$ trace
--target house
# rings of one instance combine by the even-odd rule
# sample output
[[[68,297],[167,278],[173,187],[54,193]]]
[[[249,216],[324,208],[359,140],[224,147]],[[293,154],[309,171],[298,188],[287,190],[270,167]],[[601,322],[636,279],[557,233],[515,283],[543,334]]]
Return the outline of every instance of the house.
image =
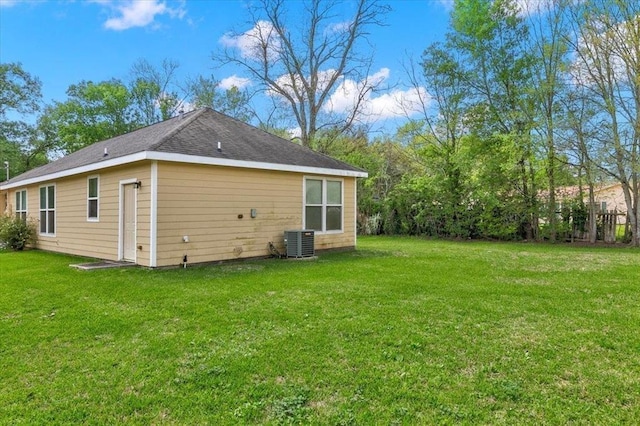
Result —
[[[599,185],[594,187],[594,199],[596,212],[600,214],[605,213],[616,213],[618,217],[618,224],[626,224],[626,219],[627,207],[621,183],[609,183]],[[560,187],[556,189],[556,199],[559,206],[577,200],[582,196],[582,200],[585,205],[589,206],[589,198],[588,187],[570,186],[568,187]]]
[[[37,245],[39,249],[116,261],[123,260],[149,267],[160,267],[191,263],[269,256],[269,242],[283,250],[284,230],[313,228],[315,250],[353,248],[356,244],[356,179],[368,175],[362,170],[273,135],[210,109],[203,108],[90,146],[0,184],[0,191],[6,194],[6,212],[36,219],[39,233]]]
[[[624,195],[621,183],[612,183],[614,184],[603,185],[594,189],[594,197],[600,212],[614,212],[622,214],[618,223],[625,223],[626,221],[627,206]],[[584,202],[588,202],[588,196],[586,201]]]

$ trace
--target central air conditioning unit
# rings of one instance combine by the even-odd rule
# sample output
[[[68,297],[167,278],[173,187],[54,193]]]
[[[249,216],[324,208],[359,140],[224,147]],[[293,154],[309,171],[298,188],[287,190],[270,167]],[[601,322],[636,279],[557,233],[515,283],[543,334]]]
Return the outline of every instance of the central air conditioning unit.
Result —
[[[297,258],[312,257],[315,255],[314,242],[314,230],[291,230],[289,231],[285,231],[284,237],[284,241],[286,249],[286,255],[290,258]]]

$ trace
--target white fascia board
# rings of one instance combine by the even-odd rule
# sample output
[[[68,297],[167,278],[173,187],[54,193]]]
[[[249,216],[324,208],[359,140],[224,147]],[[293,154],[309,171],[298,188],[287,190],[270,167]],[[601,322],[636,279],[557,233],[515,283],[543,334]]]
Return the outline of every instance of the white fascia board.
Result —
[[[281,171],[323,175],[350,177],[368,177],[368,173],[357,171],[323,168],[282,164],[225,159],[181,154],[158,152],[148,152],[148,159],[162,161],[181,162],[195,164],[222,166],[266,170]]]
[[[1,186],[0,189],[8,189],[25,186],[46,181],[55,180],[66,177],[95,171],[110,167],[122,165],[146,159],[146,151],[137,153],[112,159],[86,165],[36,177],[19,181],[8,185]]]
[[[197,164],[279,171],[293,172],[322,175],[367,178],[369,173],[357,171],[282,164],[225,159],[209,157],[151,151],[145,151],[137,153],[66,170],[19,181],[14,183],[0,186],[0,190],[4,190],[62,178],[79,174],[85,173],[144,160],[151,160]]]

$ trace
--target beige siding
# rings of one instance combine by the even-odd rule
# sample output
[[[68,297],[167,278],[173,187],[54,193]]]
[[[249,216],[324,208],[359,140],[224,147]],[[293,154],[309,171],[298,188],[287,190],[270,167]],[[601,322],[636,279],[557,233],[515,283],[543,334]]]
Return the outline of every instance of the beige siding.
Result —
[[[136,179],[148,183],[138,190],[138,204],[137,243],[142,246],[142,250],[138,250],[138,264],[148,264],[149,254],[149,206],[150,182],[149,163],[136,163],[138,164],[102,170],[97,173],[84,174],[27,186],[28,216],[39,222],[39,190],[41,186],[56,185],[56,201],[55,205],[56,225],[55,236],[38,235],[38,248],[53,251],[112,260],[118,260],[119,224],[119,190],[121,180]],[[87,220],[87,180],[89,176],[99,176],[99,216],[98,221]],[[17,188],[8,194],[15,202],[15,191],[25,188]]]
[[[333,234],[321,235],[317,238],[316,247],[318,250],[348,247],[355,247],[356,243],[356,212],[357,208],[356,197],[356,178],[343,178],[344,203],[343,206],[344,211],[343,216],[343,233],[339,234]]]
[[[225,260],[268,255],[268,243],[272,242],[282,251],[284,230],[302,228],[304,174],[223,167],[217,167],[159,162],[158,167],[157,266],[179,265],[186,254],[190,263]],[[344,233],[316,235],[316,250],[342,247],[351,247],[355,245],[354,222],[354,198],[355,178],[344,178]],[[251,218],[251,209],[257,209],[257,218]],[[188,236],[189,242],[183,242],[183,236]]]
[[[0,191],[0,215],[9,213],[8,208],[8,201],[9,191]]]
[[[303,228],[303,183],[305,177],[323,178],[297,173],[159,162],[157,168],[157,236],[156,241],[157,253],[155,266],[179,265],[186,254],[190,263],[228,260],[269,255],[268,243],[273,242],[279,250],[284,251],[283,235],[285,230]],[[39,187],[53,184],[56,186],[56,236],[40,235],[38,245],[41,249],[118,261],[120,238],[120,190],[122,181],[140,181],[141,187],[136,190],[136,263],[151,267],[152,162],[140,162],[129,165],[27,186],[28,215],[38,222],[39,216]],[[316,233],[316,250],[355,246],[355,178],[344,178],[343,232],[327,234]],[[87,220],[87,180],[89,176],[99,176],[99,221]],[[8,191],[8,211],[14,211],[15,191],[26,188],[16,188]],[[251,218],[251,209],[256,209],[257,217]],[[183,236],[188,236],[190,242],[183,242]]]

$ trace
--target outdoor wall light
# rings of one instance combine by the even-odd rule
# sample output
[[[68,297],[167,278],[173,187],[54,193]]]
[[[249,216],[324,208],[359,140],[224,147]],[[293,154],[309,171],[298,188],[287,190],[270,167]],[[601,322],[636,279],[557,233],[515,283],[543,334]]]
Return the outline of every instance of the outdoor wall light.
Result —
[[[141,181],[138,181],[134,183],[135,190],[136,189],[140,189],[142,185]]]

